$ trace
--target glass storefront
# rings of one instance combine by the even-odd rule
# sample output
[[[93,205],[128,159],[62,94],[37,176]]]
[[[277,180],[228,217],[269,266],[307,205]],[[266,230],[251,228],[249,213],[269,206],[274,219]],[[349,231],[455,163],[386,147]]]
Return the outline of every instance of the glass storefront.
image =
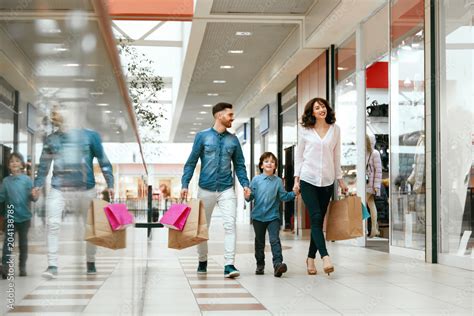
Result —
[[[424,50],[424,0],[416,1],[391,1],[390,20],[390,152],[390,160],[391,222],[391,245],[399,247],[421,250],[425,250],[425,232],[426,228],[425,219],[426,211],[425,190],[426,186],[425,161],[425,105]]]
[[[336,65],[337,69],[336,76],[337,83],[336,87],[335,100],[336,122],[341,130],[341,164],[344,179],[351,193],[356,193],[357,189],[357,164],[356,129],[357,93],[355,69],[356,63],[356,42],[355,35],[351,35],[337,50],[336,57]]]
[[[474,5],[464,7],[465,1],[445,1],[440,1],[438,36],[439,46],[440,95],[439,106],[439,148],[440,160],[438,173],[441,186],[438,191],[439,197],[438,213],[440,214],[439,225],[440,239],[439,252],[443,261],[443,255],[447,256],[451,261],[460,259],[472,268],[474,256],[473,250],[474,240],[473,232],[474,227],[474,108],[472,104],[474,81]]]

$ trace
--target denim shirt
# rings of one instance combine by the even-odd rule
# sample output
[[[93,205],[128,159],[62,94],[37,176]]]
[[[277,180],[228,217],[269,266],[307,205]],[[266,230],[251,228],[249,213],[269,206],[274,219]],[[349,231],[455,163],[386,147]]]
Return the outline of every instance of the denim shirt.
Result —
[[[274,175],[269,176],[265,174],[260,174],[252,179],[250,186],[252,192],[249,199],[247,201],[255,200],[254,207],[252,210],[251,215],[252,219],[263,222],[268,222],[280,218],[279,206],[281,201],[285,202],[293,200],[295,196],[294,192],[286,192],[283,186],[282,179]]]
[[[196,135],[191,153],[185,165],[182,180],[182,188],[188,188],[189,183],[193,175],[198,159],[201,158],[201,168],[199,182],[199,186],[203,189],[216,192],[221,192],[233,186],[233,180],[231,162],[233,162],[237,177],[240,183],[243,187],[249,187],[249,182],[246,172],[245,165],[245,161],[238,138],[234,135],[226,131],[219,134],[214,128],[210,128],[197,133]]]
[[[114,179],[112,171],[112,166],[103,150],[101,139],[98,133],[92,130],[86,129],[73,129],[66,132],[56,132],[48,136],[45,141],[40,159],[40,163],[37,176],[35,180],[35,187],[40,187],[44,185],[45,180],[54,159],[53,175],[51,180],[53,188],[60,190],[68,189],[87,190],[95,187],[95,182],[93,166],[93,159],[97,158],[108,187],[113,189],[114,183]]]
[[[0,203],[6,202],[6,208],[0,212],[4,216],[6,216],[6,211],[9,205],[13,205],[13,219],[15,223],[20,223],[31,219],[32,215],[29,206],[29,202],[32,200],[31,193],[33,186],[32,180],[26,174],[14,175],[16,176],[11,175],[3,179],[3,183],[0,187]]]

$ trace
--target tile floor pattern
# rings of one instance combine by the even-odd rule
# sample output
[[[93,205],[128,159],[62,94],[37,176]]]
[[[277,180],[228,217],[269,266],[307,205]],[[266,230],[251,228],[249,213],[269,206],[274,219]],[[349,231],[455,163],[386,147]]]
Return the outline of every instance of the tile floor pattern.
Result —
[[[473,315],[474,297],[474,272],[447,266],[426,263],[422,260],[412,259],[359,247],[343,242],[328,243],[328,249],[336,267],[335,274],[310,276],[306,274],[305,260],[308,249],[308,237],[282,232],[283,258],[289,269],[282,278],[275,278],[272,274],[270,249],[266,249],[267,266],[265,275],[255,275],[255,260],[253,251],[254,235],[252,227],[247,224],[237,224],[237,251],[235,264],[242,274],[238,279],[230,280],[223,278],[224,261],[223,228],[221,218],[214,218],[210,229],[209,252],[209,273],[204,277],[197,275],[196,248],[177,250],[167,248],[167,229],[154,230],[152,240],[147,241],[146,230],[129,229],[127,249],[112,251],[100,249],[97,257],[98,273],[95,277],[87,277],[84,272],[83,242],[65,242],[62,248],[69,252],[62,257],[59,279],[51,281],[41,280],[41,273],[45,267],[44,241],[38,240],[37,253],[32,253],[28,261],[28,278],[16,278],[16,305],[14,316],[27,315],[99,315],[138,315],[142,316],[171,315],[280,315]],[[4,294],[8,283],[0,281],[0,291]],[[319,258],[317,264],[318,271],[322,271],[322,264]]]
[[[119,262],[119,258],[102,257],[97,259],[96,266],[98,273],[95,275],[87,275],[85,272],[85,263],[72,263],[60,268],[57,279],[45,280],[41,283],[29,294],[24,297],[20,302],[15,305],[15,309],[8,314],[14,315],[20,313],[23,315],[36,315],[40,314],[47,315],[63,315],[66,313],[81,313],[86,307],[94,295],[109,277]]]
[[[232,279],[224,278],[223,273],[223,267],[218,264],[212,259],[208,259],[208,270],[207,274],[197,274],[196,269],[196,262],[198,261],[196,257],[180,257],[179,260],[199,307],[202,312],[211,311],[218,311],[222,312],[231,311],[239,311],[243,312],[248,311],[266,311],[266,308],[251,294],[240,284],[238,278]]]

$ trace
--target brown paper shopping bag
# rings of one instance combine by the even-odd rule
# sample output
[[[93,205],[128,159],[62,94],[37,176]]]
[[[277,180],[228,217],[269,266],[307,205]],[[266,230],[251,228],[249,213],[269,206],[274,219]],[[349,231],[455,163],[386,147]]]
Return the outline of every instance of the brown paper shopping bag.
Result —
[[[93,199],[89,208],[87,216],[85,240],[90,242],[98,246],[114,249],[121,249],[126,247],[126,230],[121,230],[113,231],[104,211],[104,207],[108,205],[109,203],[103,200],[97,199]]]
[[[362,213],[360,197],[354,196],[349,196],[341,200],[330,202],[326,216],[327,225],[326,228],[326,240],[345,240],[363,236]]]
[[[168,247],[175,249],[184,249],[198,244],[209,239],[208,234],[208,228],[203,204],[200,200],[192,199],[186,203],[191,209],[190,213],[187,219],[184,227],[182,231],[171,229],[168,232]]]

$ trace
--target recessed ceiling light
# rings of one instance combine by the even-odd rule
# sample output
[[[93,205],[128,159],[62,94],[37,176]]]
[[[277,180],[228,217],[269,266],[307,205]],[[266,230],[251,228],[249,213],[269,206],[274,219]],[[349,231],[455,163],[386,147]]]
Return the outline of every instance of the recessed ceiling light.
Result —
[[[232,69],[235,67],[231,65],[222,65],[221,64],[220,69]]]
[[[241,50],[228,50],[228,53],[231,54],[241,54],[245,51]]]
[[[110,110],[105,110],[107,111],[105,111],[103,112],[109,114],[112,113]]]
[[[196,132],[195,131],[191,131],[191,132],[188,133],[192,135],[196,134]]]
[[[80,65],[81,64],[73,63],[67,63],[69,64],[64,64],[64,66],[69,67],[79,67]]]
[[[194,123],[193,124],[193,125],[198,126],[202,125],[202,123],[198,123],[196,122]]]
[[[207,112],[205,111],[201,111],[198,113],[203,114],[207,114]]]
[[[344,71],[342,70],[346,70],[349,68],[345,67],[337,67],[337,70]]]
[[[116,134],[120,134],[120,131],[116,131]]]
[[[235,35],[240,36],[251,36],[252,34],[252,32],[242,31],[237,31],[235,34]]]
[[[219,94],[217,93],[209,93],[206,95],[211,96],[219,96]]]
[[[209,108],[207,107],[212,107],[212,104],[204,104],[201,106],[205,107]]]
[[[196,117],[196,120],[204,120],[204,118],[200,117]]]
[[[102,95],[105,93],[101,92],[90,92],[90,95],[95,95],[93,96]]]
[[[109,104],[107,103],[98,103],[95,105],[102,107],[109,106]]]
[[[58,47],[54,48],[55,51],[60,52],[64,52],[69,50],[69,49],[62,47]]]
[[[226,83],[226,80],[213,80],[213,83],[219,84],[223,84]]]

